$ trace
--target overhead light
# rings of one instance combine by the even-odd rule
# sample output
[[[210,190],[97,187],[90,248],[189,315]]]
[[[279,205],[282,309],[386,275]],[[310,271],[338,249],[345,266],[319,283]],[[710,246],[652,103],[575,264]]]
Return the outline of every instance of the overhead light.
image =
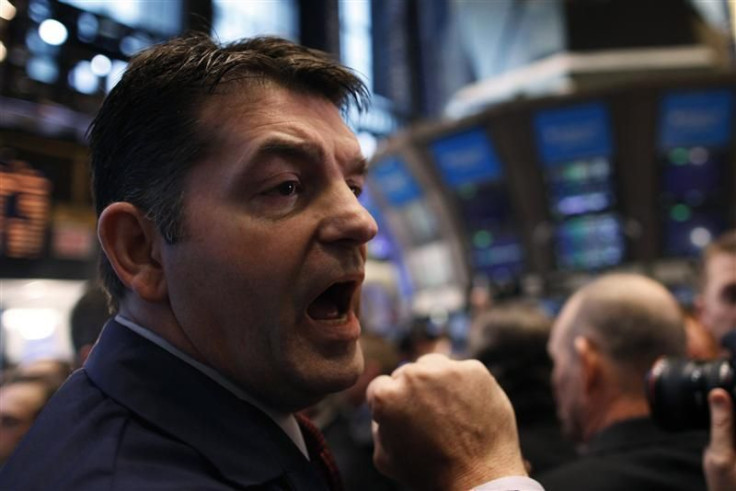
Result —
[[[696,227],[691,230],[690,235],[690,240],[692,244],[698,248],[702,248],[706,246],[711,242],[712,238],[712,234],[707,228],[703,227]]]
[[[60,313],[57,310],[48,308],[11,308],[4,311],[2,315],[2,323],[5,328],[18,332],[23,339],[27,340],[38,340],[47,338],[53,335],[61,319]]]
[[[39,25],[39,35],[44,42],[54,46],[58,46],[64,43],[68,36],[67,28],[60,22],[54,19],[46,19]]]
[[[122,76],[127,66],[127,62],[120,60],[113,60],[110,72],[106,80],[106,92],[110,92],[114,86],[118,83]]]
[[[52,57],[44,56],[34,56],[27,61],[26,66],[26,71],[29,77],[29,78],[48,84],[52,84],[56,82],[58,78],[58,67],[56,62]]]
[[[3,42],[1,40],[0,43],[0,63],[4,61],[7,55],[7,50]]]
[[[69,73],[69,84],[76,90],[85,94],[93,94],[99,89],[99,78],[93,73],[90,61],[79,61]]]
[[[101,54],[97,54],[92,58],[90,67],[92,72],[96,75],[102,77],[106,76],[110,73],[112,66],[111,60],[106,56]]]
[[[17,11],[16,7],[11,4],[9,0],[0,0],[0,18],[8,21],[12,20],[15,16]]]
[[[77,21],[77,34],[80,40],[84,42],[92,42],[98,34],[99,30],[99,22],[96,16],[88,12],[82,12]]]

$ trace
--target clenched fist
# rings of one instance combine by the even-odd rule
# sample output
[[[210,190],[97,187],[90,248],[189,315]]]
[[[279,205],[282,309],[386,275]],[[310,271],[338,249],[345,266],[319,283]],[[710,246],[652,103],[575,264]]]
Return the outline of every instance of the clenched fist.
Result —
[[[514,413],[508,398],[485,367],[478,361],[454,361],[442,355],[432,354],[420,358],[417,362],[400,367],[390,376],[377,377],[368,387],[367,396],[373,412],[375,449],[374,462],[380,471],[414,489],[429,490],[465,490],[500,477],[526,474],[520,451]]]

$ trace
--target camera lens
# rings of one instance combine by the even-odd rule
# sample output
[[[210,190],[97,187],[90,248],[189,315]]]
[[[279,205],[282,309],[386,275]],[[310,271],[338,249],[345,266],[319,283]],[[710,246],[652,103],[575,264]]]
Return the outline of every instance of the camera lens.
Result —
[[[647,394],[654,421],[662,427],[672,431],[696,428],[707,428],[709,424],[709,411],[707,397],[710,390],[718,387],[723,388],[734,396],[735,369],[727,359],[708,362],[700,362],[684,359],[664,358],[657,361],[647,376]]]

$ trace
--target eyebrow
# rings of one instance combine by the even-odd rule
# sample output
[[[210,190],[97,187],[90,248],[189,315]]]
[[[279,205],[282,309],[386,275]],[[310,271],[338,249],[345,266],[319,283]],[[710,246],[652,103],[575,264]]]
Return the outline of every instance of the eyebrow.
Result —
[[[255,152],[251,160],[253,162],[257,162],[262,159],[274,156],[289,159],[295,159],[304,160],[316,166],[325,159],[325,154],[323,148],[316,144],[310,142],[298,141],[291,141],[279,138],[271,138],[262,143]],[[349,160],[347,167],[348,174],[355,174],[363,176],[367,173],[368,161],[362,156]]]

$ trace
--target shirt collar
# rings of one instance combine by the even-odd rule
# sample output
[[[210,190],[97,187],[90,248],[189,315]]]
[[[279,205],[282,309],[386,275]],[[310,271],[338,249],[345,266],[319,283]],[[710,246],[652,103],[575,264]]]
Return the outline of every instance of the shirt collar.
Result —
[[[118,314],[114,318],[120,324],[133,331],[199,371],[214,381],[240,399],[256,407],[272,419],[287,435],[294,443],[304,456],[309,459],[306,443],[296,420],[292,414],[276,411],[253,398],[239,387],[212,368],[196,360],[154,332]]]

